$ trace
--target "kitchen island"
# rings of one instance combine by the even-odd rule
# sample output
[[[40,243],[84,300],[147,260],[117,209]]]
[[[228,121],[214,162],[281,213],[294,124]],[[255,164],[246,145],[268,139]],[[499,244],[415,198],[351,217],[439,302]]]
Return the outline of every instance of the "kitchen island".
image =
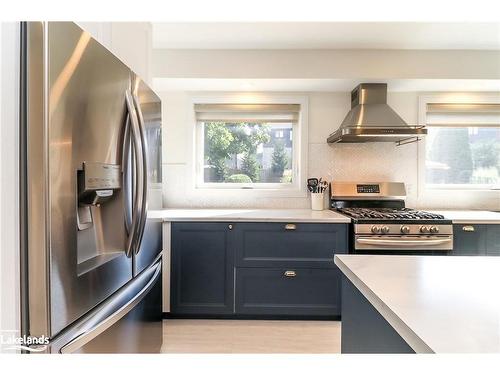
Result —
[[[500,259],[495,257],[443,257],[421,256],[345,255],[335,255],[335,263],[344,275],[342,289],[342,353],[500,353],[500,301],[498,290],[500,283]]]

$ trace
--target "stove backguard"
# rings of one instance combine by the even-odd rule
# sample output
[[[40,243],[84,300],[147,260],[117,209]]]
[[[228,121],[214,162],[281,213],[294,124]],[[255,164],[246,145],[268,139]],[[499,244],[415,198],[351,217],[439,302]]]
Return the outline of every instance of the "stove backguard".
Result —
[[[357,207],[364,208],[387,208],[400,209],[405,208],[405,200],[336,200],[332,198],[330,201],[330,208],[334,209],[345,208]]]

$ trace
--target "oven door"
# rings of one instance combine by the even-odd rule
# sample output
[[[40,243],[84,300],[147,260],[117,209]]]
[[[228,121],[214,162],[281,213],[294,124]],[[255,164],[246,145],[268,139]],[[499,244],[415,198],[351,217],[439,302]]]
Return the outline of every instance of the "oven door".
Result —
[[[453,238],[451,235],[431,236],[395,236],[385,235],[381,236],[365,235],[355,235],[354,248],[356,252],[360,251],[367,252],[401,252],[406,253],[413,252],[418,253],[423,252],[434,251],[447,252],[453,250]]]

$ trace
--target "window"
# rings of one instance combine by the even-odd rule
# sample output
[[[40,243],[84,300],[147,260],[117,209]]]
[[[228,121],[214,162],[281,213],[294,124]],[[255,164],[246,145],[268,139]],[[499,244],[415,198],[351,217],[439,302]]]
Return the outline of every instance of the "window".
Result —
[[[298,186],[299,146],[292,139],[292,134],[298,132],[300,109],[300,104],[195,104],[197,127],[197,186],[207,188],[291,189]]]
[[[440,103],[427,103],[426,110],[426,119],[428,130],[428,135],[426,139],[425,162],[425,180],[428,187],[441,188],[492,189],[500,187],[500,104]]]

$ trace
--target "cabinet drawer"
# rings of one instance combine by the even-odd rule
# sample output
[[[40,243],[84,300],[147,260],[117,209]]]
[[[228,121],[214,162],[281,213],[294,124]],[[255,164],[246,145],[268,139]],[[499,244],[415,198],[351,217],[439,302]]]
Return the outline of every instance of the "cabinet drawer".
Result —
[[[237,314],[291,316],[328,316],[335,317],[340,315],[340,292],[341,278],[339,269],[298,269],[276,268],[236,268],[236,291],[235,308]]]
[[[234,225],[236,249],[236,265],[243,267],[293,267],[316,268],[334,268],[333,260],[334,254],[347,253],[347,224],[279,223],[242,223]]]
[[[454,240],[454,244],[453,255],[467,255],[471,256],[480,255],[486,255],[486,225],[468,224],[456,224],[453,226]]]

